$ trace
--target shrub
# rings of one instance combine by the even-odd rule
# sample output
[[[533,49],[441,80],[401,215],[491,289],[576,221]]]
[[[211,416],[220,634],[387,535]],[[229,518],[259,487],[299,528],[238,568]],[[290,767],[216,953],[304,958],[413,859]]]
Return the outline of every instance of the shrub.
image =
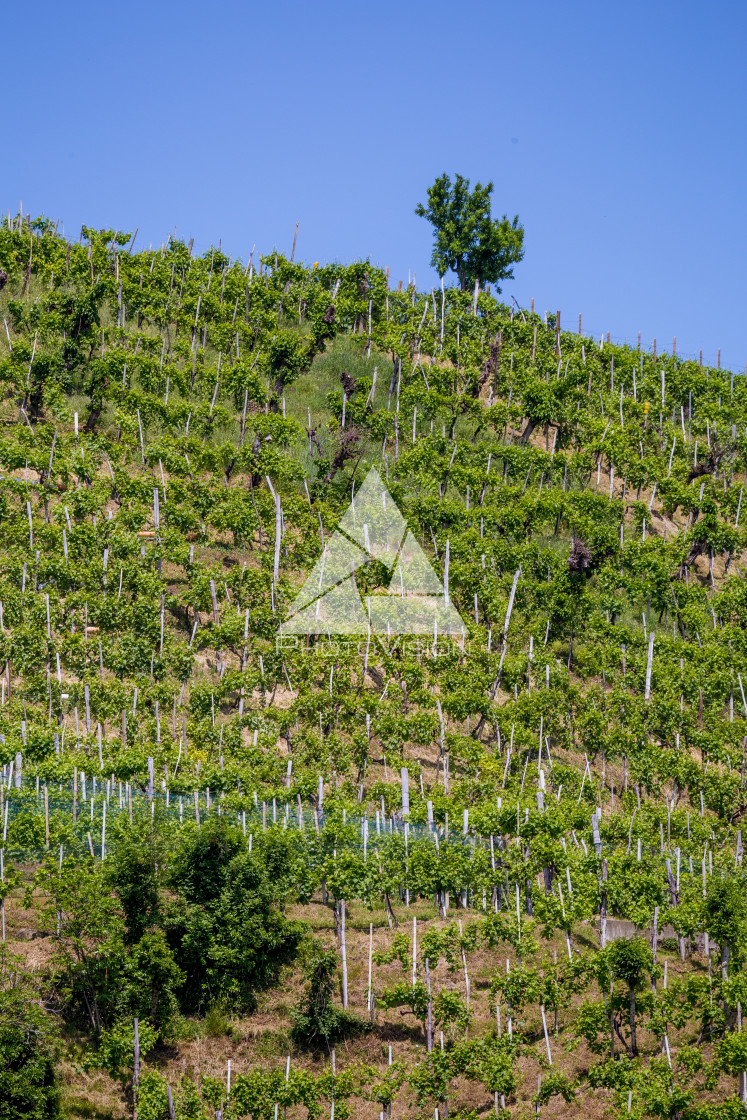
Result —
[[[39,995],[27,977],[16,971],[17,963],[4,948],[0,952],[0,1120],[53,1120],[60,1116],[60,1104],[55,1072],[57,1044],[53,1021],[39,1003]]]
[[[367,1025],[350,1013],[334,1006],[333,997],[337,964],[337,957],[334,949],[328,949],[315,940],[308,950],[306,966],[307,989],[301,1002],[292,1013],[293,1024],[291,1032],[292,1041],[301,1046],[317,1049],[323,1044],[328,1050],[338,1041],[366,1029]]]
[[[291,922],[283,915],[275,886],[260,856],[246,852],[243,834],[220,818],[210,820],[184,837],[173,864],[169,882],[182,894],[165,909],[164,926],[176,963],[185,976],[179,993],[183,1011],[189,1012],[217,1002],[227,1009],[251,1009],[255,1004],[255,992],[272,984],[281,966],[293,958],[303,931],[300,923]]]

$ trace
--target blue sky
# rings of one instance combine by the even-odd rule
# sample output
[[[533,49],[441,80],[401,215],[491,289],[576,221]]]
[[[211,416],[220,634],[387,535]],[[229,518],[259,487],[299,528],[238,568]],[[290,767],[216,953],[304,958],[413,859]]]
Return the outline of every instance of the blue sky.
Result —
[[[432,285],[430,226],[412,212],[435,177],[445,171],[495,183],[494,212],[519,215],[526,228],[526,255],[503,294],[540,310],[562,310],[564,326],[576,327],[581,312],[585,332],[645,343],[696,355],[742,370],[747,365],[745,184],[747,180],[747,7],[741,4],[533,2],[392,3],[258,4],[251,2],[94,4],[81,0],[73,5],[34,3],[6,42],[3,58],[4,115],[0,156],[0,206],[60,218],[75,236],[82,223],[140,231],[137,244],[159,243],[174,229],[201,250],[221,240],[225,251],[246,258],[252,247],[290,251],[296,221],[300,223],[296,256],[305,261],[368,257],[404,280],[414,271],[419,286]]]

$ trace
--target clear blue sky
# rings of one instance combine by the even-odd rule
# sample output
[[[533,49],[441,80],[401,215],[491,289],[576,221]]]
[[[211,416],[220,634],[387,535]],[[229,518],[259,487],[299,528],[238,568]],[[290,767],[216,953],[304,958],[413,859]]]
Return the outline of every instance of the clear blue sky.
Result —
[[[430,227],[412,211],[442,171],[495,183],[494,212],[518,213],[526,228],[526,255],[503,293],[537,309],[562,310],[564,326],[574,327],[581,311],[585,332],[644,342],[695,354],[743,370],[747,362],[745,185],[747,181],[747,6],[733,2],[521,3],[430,0],[263,4],[217,0],[212,5],[135,0],[126,6],[78,1],[72,5],[34,3],[10,32],[3,55],[4,114],[0,152],[0,206],[59,218],[76,237],[81,223],[140,231],[137,244],[160,243],[173,228],[201,251],[220,238],[225,251],[246,258],[252,247],[290,251],[295,223],[300,222],[297,256],[305,261],[367,257],[390,268],[393,281],[415,272],[419,286],[432,285]]]

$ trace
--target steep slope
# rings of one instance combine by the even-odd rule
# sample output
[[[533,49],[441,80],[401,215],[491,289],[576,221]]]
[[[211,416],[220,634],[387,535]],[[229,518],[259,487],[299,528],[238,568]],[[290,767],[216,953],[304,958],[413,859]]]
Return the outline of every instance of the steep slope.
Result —
[[[747,1060],[740,1033],[747,931],[742,853],[747,722],[742,506],[747,460],[747,385],[726,372],[561,331],[556,317],[513,312],[490,295],[389,290],[386,274],[368,262],[311,269],[273,254],[245,264],[214,250],[197,259],[183,242],[136,252],[128,235],[88,229],[71,245],[46,222],[17,219],[0,228],[0,387],[0,645],[4,869],[46,867],[33,898],[16,886],[6,904],[9,939],[42,968],[44,990],[82,1034],[87,1053],[138,1016],[163,1044],[215,1004],[238,1016],[248,1040],[258,1000],[297,999],[298,974],[276,971],[296,959],[282,904],[320,924],[320,901],[334,908],[337,944],[357,973],[351,1006],[371,1018],[366,969],[372,967],[375,1032],[348,1044],[369,1070],[329,1084],[299,1049],[294,1108],[322,1097],[379,1111],[386,1064],[372,1038],[396,1046],[401,1106],[500,1109],[517,1116],[533,1097],[554,1116],[632,1107],[637,1115],[722,1116]],[[266,902],[284,952],[245,976],[231,955],[255,943],[228,892],[234,880]],[[237,1041],[231,1114],[271,1115],[286,1082],[270,1071],[261,1104],[251,1105],[250,1071],[279,1066],[272,1056]],[[142,981],[97,989],[95,1015],[74,983],[82,943]],[[184,869],[207,825],[221,835],[221,891],[204,898]],[[140,1097],[168,1116],[158,1066],[177,1081],[181,1060],[156,1047]],[[152,872],[153,904],[135,932],[123,881],[141,886]],[[657,950],[615,949],[613,919],[635,923]],[[111,908],[91,916],[73,888],[82,874]],[[123,871],[129,835],[155,854],[147,869]],[[16,937],[25,928],[42,930],[56,969]],[[388,928],[416,915],[426,925],[413,946]],[[380,964],[368,965],[368,921],[376,922]],[[248,845],[273,902],[240,861]],[[355,500],[376,467],[376,505]],[[170,991],[170,1018],[153,1008],[154,991]],[[397,1033],[401,1007],[423,1028]],[[291,1019],[281,1005],[271,1029],[287,1030]],[[63,919],[40,921],[45,900]],[[202,1093],[220,1105],[223,1083]],[[301,607],[304,625],[281,627]]]

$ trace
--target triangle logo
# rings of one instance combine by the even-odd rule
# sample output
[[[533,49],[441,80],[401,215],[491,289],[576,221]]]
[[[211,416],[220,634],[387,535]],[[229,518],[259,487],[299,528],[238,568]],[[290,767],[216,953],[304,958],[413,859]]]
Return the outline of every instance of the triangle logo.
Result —
[[[385,486],[376,468],[372,468],[358,491],[353,494],[351,503],[290,608],[280,635],[347,635],[375,633],[385,635],[461,636],[466,629],[445,588]],[[373,560],[382,564],[390,576],[388,587],[380,592],[360,596],[355,574],[358,569]]]

